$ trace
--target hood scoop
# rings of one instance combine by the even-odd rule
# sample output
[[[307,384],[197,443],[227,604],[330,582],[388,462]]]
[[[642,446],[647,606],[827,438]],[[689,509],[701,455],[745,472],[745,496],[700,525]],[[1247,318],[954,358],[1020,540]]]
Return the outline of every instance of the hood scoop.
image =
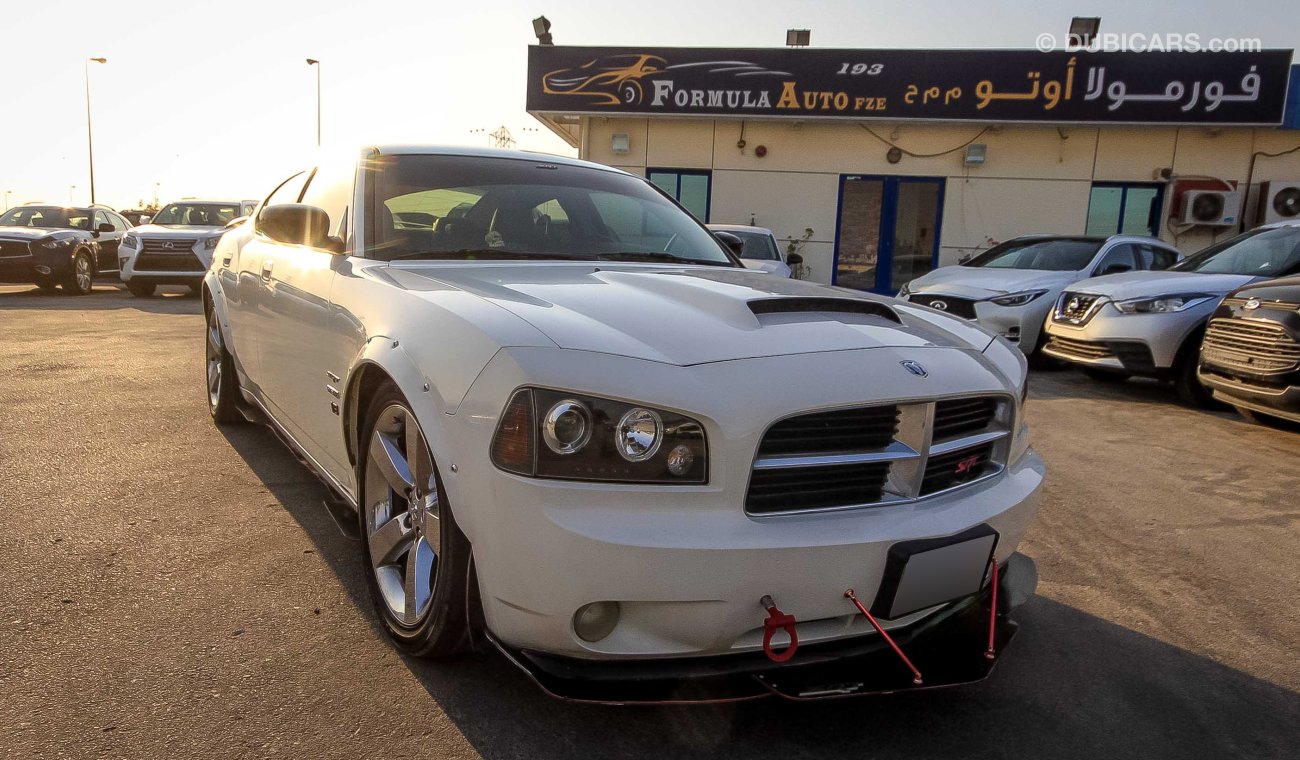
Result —
[[[893,309],[881,303],[866,300],[826,297],[778,297],[751,300],[746,303],[755,316],[778,314],[818,314],[833,313],[876,316],[902,325],[902,321]]]

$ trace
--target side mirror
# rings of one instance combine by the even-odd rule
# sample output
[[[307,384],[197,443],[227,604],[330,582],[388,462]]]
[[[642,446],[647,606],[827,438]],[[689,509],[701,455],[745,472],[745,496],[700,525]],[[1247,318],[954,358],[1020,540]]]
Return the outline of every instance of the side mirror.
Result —
[[[803,257],[797,253],[792,253],[787,255],[786,262],[789,266],[793,267],[802,265],[804,262]]]
[[[1133,270],[1131,265],[1117,263],[1109,265],[1102,269],[1099,276],[1127,272]]]
[[[743,240],[734,234],[724,231],[715,231],[714,236],[729,250],[739,259],[743,250],[744,244]]]
[[[303,245],[315,247],[325,247],[328,239],[329,218],[326,212],[316,207],[302,204],[279,204],[264,208],[258,217],[257,226],[259,231],[277,242],[295,245]]]
[[[110,223],[101,223],[96,227],[96,231],[100,233],[110,233],[115,230],[114,226]]]

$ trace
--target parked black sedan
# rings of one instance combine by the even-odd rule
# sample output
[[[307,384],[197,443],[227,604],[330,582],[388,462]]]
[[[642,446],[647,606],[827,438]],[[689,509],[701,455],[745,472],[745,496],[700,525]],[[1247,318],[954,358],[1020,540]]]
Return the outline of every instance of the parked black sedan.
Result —
[[[1225,297],[1210,319],[1200,353],[1199,379],[1214,392],[1216,398],[1232,405],[1249,420],[1261,415],[1300,422],[1300,277],[1286,277],[1243,286]]]
[[[65,207],[37,204],[29,204],[10,209],[0,216],[0,282],[31,282],[46,290],[52,290],[61,285],[66,293],[80,295],[90,292],[95,275],[118,272],[117,249],[130,224],[116,212],[102,207]]]

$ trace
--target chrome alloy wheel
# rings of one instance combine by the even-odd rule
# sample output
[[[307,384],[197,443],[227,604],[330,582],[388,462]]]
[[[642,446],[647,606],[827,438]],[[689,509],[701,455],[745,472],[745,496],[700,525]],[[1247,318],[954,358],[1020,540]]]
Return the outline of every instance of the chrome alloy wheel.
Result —
[[[79,255],[75,258],[74,269],[74,275],[77,288],[81,292],[87,292],[91,290],[92,286],[92,277],[90,261],[88,257],[84,255]]]
[[[365,537],[379,590],[392,617],[405,627],[415,627],[428,613],[434,590],[441,548],[440,505],[430,450],[412,413],[400,404],[390,404],[377,417],[368,448],[364,483]]]
[[[223,381],[224,347],[219,322],[214,312],[210,312],[208,318],[206,347],[205,351],[207,376],[208,396],[210,409],[215,409],[220,401]]]

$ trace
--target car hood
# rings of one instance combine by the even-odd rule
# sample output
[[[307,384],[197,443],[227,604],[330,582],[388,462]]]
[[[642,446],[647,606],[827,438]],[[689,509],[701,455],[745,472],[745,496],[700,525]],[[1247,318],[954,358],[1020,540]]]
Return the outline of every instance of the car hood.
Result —
[[[196,226],[184,225],[170,226],[149,224],[135,227],[130,230],[133,234],[155,237],[190,238],[223,234],[225,227],[207,226]]]
[[[531,324],[562,348],[614,354],[679,365],[688,365],[769,356],[882,347],[952,347],[982,351],[994,340],[991,334],[968,322],[889,299],[738,268],[696,267],[663,267],[624,264],[420,265],[406,263],[387,267],[387,274],[399,287],[424,292],[431,301],[443,297],[447,284],[492,302]],[[900,323],[879,315],[810,308],[804,298],[832,298],[831,308],[862,308],[863,302],[883,306],[897,314]],[[786,299],[779,310],[754,312],[753,302]]]
[[[48,228],[21,226],[0,226],[0,237],[8,239],[27,240],[35,240],[47,237],[53,234],[61,232],[75,232],[75,231],[62,228]]]
[[[975,299],[982,299],[1019,291],[1062,287],[1080,278],[1080,273],[1072,271],[1051,271],[959,266],[955,265],[939,268],[910,282],[908,288],[913,293],[926,293],[943,294]]]
[[[1117,301],[1148,297],[1156,297],[1184,293],[1199,292],[1221,296],[1258,278],[1247,275],[1223,274],[1211,274],[1175,271],[1141,271],[1109,275],[1083,280],[1068,289],[1072,292],[1080,292],[1103,295]]]

